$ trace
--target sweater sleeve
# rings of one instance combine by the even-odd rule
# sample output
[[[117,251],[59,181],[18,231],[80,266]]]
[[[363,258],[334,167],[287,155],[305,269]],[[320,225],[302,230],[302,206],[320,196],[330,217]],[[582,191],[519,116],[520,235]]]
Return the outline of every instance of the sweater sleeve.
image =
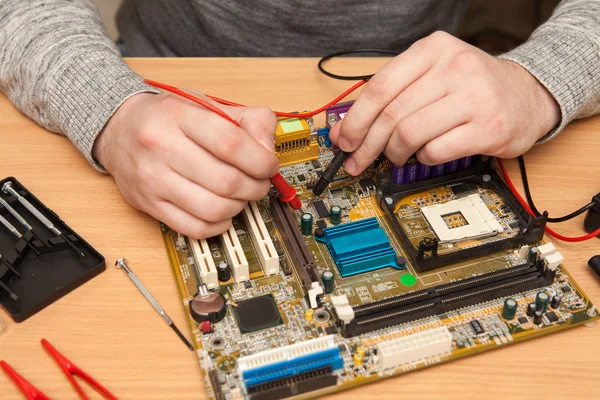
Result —
[[[0,89],[19,110],[49,131],[66,135],[93,166],[102,171],[102,167],[93,157],[92,150],[96,138],[112,115],[125,100],[137,93],[158,91],[144,83],[142,78],[128,68],[123,61],[117,48],[107,35],[92,0],[0,0]]]
[[[572,120],[594,115],[600,113],[600,0],[563,0],[554,11],[550,19],[536,30],[526,43],[499,57],[512,61],[527,69],[553,96],[559,105],[561,113],[561,120],[558,126],[542,138],[540,142],[546,141],[557,135]]]

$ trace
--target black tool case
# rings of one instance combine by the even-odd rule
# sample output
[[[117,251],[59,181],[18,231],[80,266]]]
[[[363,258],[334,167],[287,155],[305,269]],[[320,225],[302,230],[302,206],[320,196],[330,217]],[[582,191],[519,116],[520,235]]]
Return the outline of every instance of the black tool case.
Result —
[[[34,229],[32,233],[0,203],[0,215],[14,227],[22,235],[21,239],[0,221],[0,304],[12,317],[15,322],[21,322],[35,314],[105,270],[105,258],[74,231],[51,210],[47,207],[14,178],[10,177],[0,181],[0,196]],[[47,227],[14,196],[2,190],[7,182],[53,224],[83,255],[82,256],[61,237]]]

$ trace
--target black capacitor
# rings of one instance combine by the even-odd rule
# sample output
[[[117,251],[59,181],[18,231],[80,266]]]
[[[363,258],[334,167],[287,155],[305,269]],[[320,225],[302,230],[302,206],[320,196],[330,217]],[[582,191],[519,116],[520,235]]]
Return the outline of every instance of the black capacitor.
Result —
[[[324,237],[324,230],[322,228],[318,228],[314,230],[314,233],[315,237],[320,238]]]
[[[552,297],[551,301],[550,306],[552,309],[556,309],[560,306],[562,298],[561,296],[557,295],[556,295]]]
[[[531,317],[532,316],[534,315],[537,309],[537,305],[534,303],[530,303],[527,308],[526,313],[526,315]]]
[[[196,294],[189,304],[189,308],[193,319],[199,324],[206,320],[214,323],[221,321],[225,317],[227,310],[225,298],[220,292],[208,292],[206,293],[200,293]]]
[[[534,324],[539,325],[542,323],[542,317],[543,315],[542,311],[539,310],[534,313],[533,322]]]
[[[231,270],[227,262],[220,262],[217,267],[218,276],[218,280],[222,282],[230,281],[231,277]]]

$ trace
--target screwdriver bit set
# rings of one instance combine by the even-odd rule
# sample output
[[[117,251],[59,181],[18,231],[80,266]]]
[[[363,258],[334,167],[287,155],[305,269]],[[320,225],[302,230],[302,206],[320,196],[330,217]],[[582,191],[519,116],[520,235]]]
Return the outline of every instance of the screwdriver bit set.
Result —
[[[105,258],[74,231],[14,178],[10,177],[0,181],[0,304],[11,316],[15,322],[22,322],[28,318],[105,270]]]

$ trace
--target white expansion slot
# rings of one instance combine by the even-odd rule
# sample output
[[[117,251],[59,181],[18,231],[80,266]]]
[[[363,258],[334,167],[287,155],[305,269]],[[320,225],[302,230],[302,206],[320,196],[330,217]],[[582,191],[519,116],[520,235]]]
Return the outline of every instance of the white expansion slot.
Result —
[[[440,327],[393,339],[377,344],[377,348],[379,360],[379,366],[383,369],[417,361],[451,352],[452,348],[452,335],[446,327]]]
[[[237,283],[249,280],[249,265],[235,230],[232,225],[227,231],[221,234],[221,240],[224,248],[230,261],[234,279]]]
[[[205,239],[200,240],[196,240],[189,238],[190,245],[194,259],[197,273],[199,274],[201,279],[208,289],[212,289],[219,286],[218,280],[217,271],[214,261],[207,242]]]
[[[280,269],[279,258],[277,254],[272,240],[265,225],[259,210],[255,202],[250,202],[244,209],[242,214],[248,231],[249,231],[259,259],[262,265],[265,275],[268,276],[278,273]]]

